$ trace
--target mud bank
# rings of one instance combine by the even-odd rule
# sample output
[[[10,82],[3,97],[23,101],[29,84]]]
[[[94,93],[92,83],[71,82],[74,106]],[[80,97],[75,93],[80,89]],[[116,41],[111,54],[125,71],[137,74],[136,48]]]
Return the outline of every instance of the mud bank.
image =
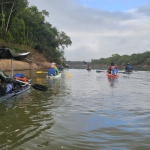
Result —
[[[45,69],[50,68],[51,63],[47,62],[38,62],[34,63],[30,61],[30,62],[17,61],[13,60],[13,70],[34,70]],[[10,71],[11,69],[11,60],[7,60],[3,59],[5,60],[0,60],[0,69],[4,71]]]

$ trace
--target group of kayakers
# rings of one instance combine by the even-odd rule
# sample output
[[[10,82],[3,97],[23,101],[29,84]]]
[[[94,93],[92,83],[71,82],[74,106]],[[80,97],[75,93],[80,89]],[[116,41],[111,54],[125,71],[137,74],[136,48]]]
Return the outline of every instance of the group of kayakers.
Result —
[[[52,62],[48,72],[48,75],[50,75],[54,76],[59,74],[60,73],[59,70],[63,70],[64,69],[63,65],[60,65],[57,67],[55,62]],[[69,65],[67,64],[66,63],[65,68],[69,69]]]
[[[113,62],[112,64],[111,62],[111,66],[109,67],[107,72],[108,74],[117,75],[118,71],[117,65],[116,67]],[[126,67],[125,68],[126,71],[132,70],[134,68],[132,67],[131,67],[130,63],[127,63]]]

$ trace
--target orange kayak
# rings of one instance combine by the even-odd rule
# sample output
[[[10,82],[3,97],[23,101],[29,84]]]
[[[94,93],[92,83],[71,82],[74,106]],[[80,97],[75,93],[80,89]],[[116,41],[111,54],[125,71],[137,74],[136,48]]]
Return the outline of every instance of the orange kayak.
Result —
[[[115,76],[111,74],[106,73],[107,76],[112,77],[118,77],[119,75],[118,74]]]

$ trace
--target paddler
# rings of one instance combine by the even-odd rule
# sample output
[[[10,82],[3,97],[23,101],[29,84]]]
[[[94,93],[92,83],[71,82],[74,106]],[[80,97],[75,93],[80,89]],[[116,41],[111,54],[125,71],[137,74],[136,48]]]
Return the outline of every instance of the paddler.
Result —
[[[125,70],[132,69],[133,69],[130,64],[131,63],[127,63]]]
[[[91,65],[89,63],[87,66],[88,68],[86,69],[91,70]]]
[[[116,76],[117,74],[117,69],[115,69],[115,66],[112,66],[111,69],[111,74]]]
[[[57,67],[56,68],[56,63],[53,62],[51,66],[51,68],[54,68],[57,75],[58,73],[59,75],[59,71]]]
[[[69,65],[67,64],[66,63],[65,68],[69,68]]]
[[[113,65],[115,70],[116,69],[118,73],[118,68],[113,64],[115,63],[111,63],[111,66],[109,67],[107,72],[109,73],[107,74],[111,74],[112,67]]]

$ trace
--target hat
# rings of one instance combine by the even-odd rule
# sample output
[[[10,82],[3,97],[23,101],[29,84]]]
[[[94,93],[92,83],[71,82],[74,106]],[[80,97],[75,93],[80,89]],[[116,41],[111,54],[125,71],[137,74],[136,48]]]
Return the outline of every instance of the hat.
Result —
[[[52,62],[51,66],[52,65],[53,66],[57,63]]]

